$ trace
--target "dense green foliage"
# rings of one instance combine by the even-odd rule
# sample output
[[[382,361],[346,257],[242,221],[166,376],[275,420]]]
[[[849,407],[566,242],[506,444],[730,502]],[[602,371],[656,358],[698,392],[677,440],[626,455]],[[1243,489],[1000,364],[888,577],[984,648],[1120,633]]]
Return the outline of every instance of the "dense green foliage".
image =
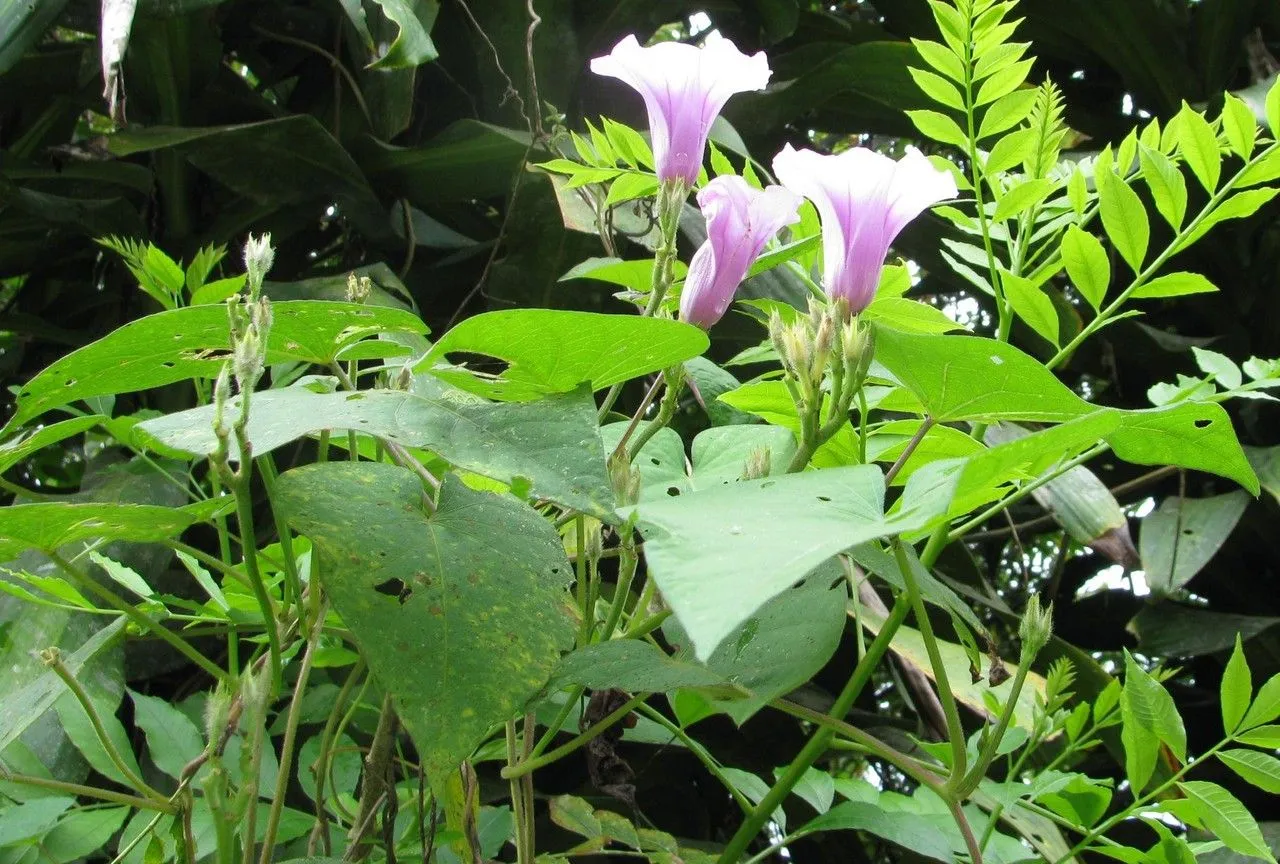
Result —
[[[1195,861],[1273,860],[1280,846],[1280,533],[1280,326],[1280,85],[1280,5],[1254,0],[860,2],[609,0],[143,0],[131,4],[0,0],[0,358],[7,379],[0,516],[0,864],[100,861],[575,860],[600,853],[675,862],[960,860]],[[675,318],[672,297],[707,232],[695,206],[660,193],[638,97],[587,67],[627,35],[698,43],[712,31],[770,57],[771,87],[734,96],[712,130],[706,174],[766,182],[781,147],[923,149],[961,190],[898,236],[874,301],[849,325],[835,305],[806,314],[822,246],[813,206],[757,261],[733,311],[706,333]]]

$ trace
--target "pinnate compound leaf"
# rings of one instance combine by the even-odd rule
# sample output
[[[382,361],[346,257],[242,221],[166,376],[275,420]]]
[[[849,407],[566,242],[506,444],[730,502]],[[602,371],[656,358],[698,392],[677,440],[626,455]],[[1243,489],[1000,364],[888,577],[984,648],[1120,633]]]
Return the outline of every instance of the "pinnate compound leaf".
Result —
[[[66,692],[66,684],[52,671],[45,671],[15,692],[11,690],[0,703],[0,753],[16,740]],[[125,618],[117,618],[114,622],[102,628],[73,652],[62,656],[63,665],[75,676],[92,660],[102,652],[111,648],[123,634]]]
[[[1179,151],[1194,174],[1204,188],[1211,194],[1216,190],[1220,174],[1221,162],[1216,135],[1211,125],[1202,114],[1198,113],[1185,102],[1175,119]]]
[[[742,482],[639,504],[637,508],[647,561],[662,594],[690,638],[699,660],[707,660],[718,645],[768,600],[780,594],[834,554],[893,530],[883,515],[884,482],[879,467],[852,466]]]
[[[1226,667],[1220,686],[1220,700],[1224,731],[1228,736],[1239,727],[1252,700],[1252,685],[1251,672],[1243,652],[1240,636],[1237,632],[1234,649]]]
[[[1101,242],[1091,234],[1072,224],[1063,236],[1061,253],[1069,277],[1081,295],[1096,310],[1100,308],[1105,297],[1110,280],[1110,263]]]
[[[1125,651],[1125,678],[1121,698],[1122,736],[1125,752],[1126,774],[1133,789],[1138,792],[1145,788],[1154,770],[1160,744],[1166,745],[1180,761],[1186,761],[1186,732],[1171,696],[1164,687],[1136,663],[1130,654]]]
[[[1029,279],[1001,270],[1001,281],[1005,296],[1015,313],[1039,335],[1056,348],[1059,344],[1059,322],[1057,313],[1052,300]]]
[[[1181,172],[1171,159],[1159,150],[1139,144],[1139,160],[1141,176],[1149,188],[1157,210],[1166,221],[1176,230],[1180,229],[1185,219],[1187,204],[1187,194],[1185,180]]]
[[[1243,779],[1262,790],[1273,793],[1280,793],[1280,759],[1268,754],[1251,750],[1231,749],[1218,752],[1217,757]]]
[[[1246,161],[1250,159],[1255,145],[1257,133],[1257,119],[1248,104],[1232,93],[1225,93],[1221,118],[1222,126],[1231,150]]]
[[[1280,725],[1263,725],[1237,735],[1234,739],[1240,743],[1272,750],[1280,749]]]
[[[800,830],[806,833],[834,830],[854,830],[867,832],[925,857],[941,861],[954,860],[951,841],[934,822],[922,815],[901,810],[888,810],[875,803],[863,801],[844,801],[803,826]]]
[[[1135,273],[1140,272],[1147,251],[1149,239],[1149,223],[1145,209],[1137,193],[1109,168],[1097,174],[1096,180],[1099,197],[1099,213],[1107,235],[1121,256]]]
[[[329,463],[296,468],[279,478],[279,497],[295,528],[312,539],[319,554],[319,576],[334,606],[358,640],[374,674],[398,702],[400,716],[413,737],[434,787],[442,790],[445,778],[482,740],[492,726],[508,719],[539,691],[572,639],[573,626],[566,607],[571,570],[556,530],[533,509],[511,497],[471,490],[453,475],[445,476],[435,513],[422,511],[423,484],[410,470],[375,463]]]
[[[1270,723],[1280,717],[1280,674],[1276,674],[1270,678],[1263,684],[1244,718],[1241,728],[1252,729],[1263,724]]]
[[[1159,276],[1138,287],[1129,295],[1133,299],[1143,299],[1173,297],[1194,294],[1215,292],[1219,290],[1206,278],[1200,274],[1189,272],[1174,272]]]
[[[603,518],[610,518],[613,494],[605,469],[605,455],[596,426],[596,409],[590,394],[583,389],[527,403],[489,403],[458,390],[431,397],[395,390],[316,393],[301,385],[253,394],[247,433],[255,454],[265,454],[300,437],[327,429],[349,430],[378,436],[405,446],[429,450],[457,466],[509,484],[521,476],[531,481],[533,494]],[[149,420],[140,427],[166,445],[188,453],[208,455],[216,450],[212,406],[204,406]],[[239,397],[233,397],[227,410],[232,417],[238,412]]]
[[[701,354],[709,346],[708,336],[697,327],[677,321],[647,317],[545,309],[515,309],[485,313],[465,320],[444,335],[418,365],[457,388],[502,401],[526,401],[553,393],[569,391],[586,381],[596,390],[686,361]],[[483,378],[448,364],[447,355],[453,351],[493,357],[509,365],[497,378]]]
[[[1255,820],[1242,803],[1226,790],[1213,783],[1202,781],[1182,781],[1177,786],[1192,804],[1206,827],[1231,849],[1242,854],[1258,857],[1275,864],[1275,860]]]
[[[61,358],[35,376],[19,390],[17,410],[6,426],[6,432],[50,409],[88,398],[138,391],[197,377],[214,378],[230,355],[231,343],[226,309],[217,304],[174,309],[131,321],[100,339]],[[272,304],[273,323],[268,338],[267,363],[296,362],[323,365],[331,363],[342,349],[372,335],[389,332],[423,334],[428,329],[416,315],[403,309],[326,301],[285,301]]]

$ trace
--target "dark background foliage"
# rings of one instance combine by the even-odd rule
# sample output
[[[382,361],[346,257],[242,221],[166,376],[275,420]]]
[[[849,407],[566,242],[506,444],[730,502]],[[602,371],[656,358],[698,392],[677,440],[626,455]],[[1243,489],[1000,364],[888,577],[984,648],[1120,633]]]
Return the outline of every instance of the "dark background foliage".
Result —
[[[866,135],[872,144],[915,134],[902,110],[925,104],[905,71],[915,56],[907,38],[934,35],[925,0],[815,3],[790,0],[418,0],[439,57],[414,68],[378,72],[338,3],[331,0],[141,0],[124,69],[126,123],[105,117],[96,37],[98,3],[43,0],[44,25],[9,37],[0,68],[0,361],[7,384],[22,382],[59,355],[155,308],[118,262],[91,241],[105,233],[146,239],[187,260],[204,243],[240,244],[247,232],[271,231],[278,249],[272,279],[289,283],[328,275],[338,279],[279,290],[338,292],[349,269],[385,262],[374,278],[393,297],[413,304],[437,333],[460,316],[512,305],[626,311],[599,282],[557,281],[574,263],[603,252],[597,237],[564,229],[550,180],[524,166],[548,155],[551,105],[571,129],[603,113],[643,128],[640,100],[616,82],[586,74],[587,62],[633,31],[643,40],[660,28],[687,37],[689,14],[700,12],[744,50],[766,49],[775,71],[770,91],[737,97],[725,114],[762,163],[782,144]],[[1070,557],[1058,575],[1035,569],[1033,551],[1054,552],[1059,540],[1052,523],[1019,531],[1021,547],[996,523],[986,538],[942,558],[942,572],[971,589],[992,621],[1037,590],[1056,603],[1058,635],[1103,661],[1153,642],[1182,670],[1173,686],[1194,750],[1218,738],[1217,688],[1230,635],[1242,628],[1256,683],[1280,668],[1280,540],[1277,501],[1263,493],[1210,565],[1188,586],[1194,598],[1154,600],[1119,586],[1076,600],[1078,588],[1110,563],[1097,555]],[[1020,33],[1039,58],[1032,79],[1050,76],[1064,91],[1078,152],[1118,141],[1141,116],[1170,117],[1183,102],[1212,104],[1222,91],[1256,87],[1280,51],[1280,4],[1268,0],[1022,0]],[[1106,329],[1060,370],[1066,381],[1108,404],[1142,408],[1148,386],[1193,369],[1188,346],[1201,343],[1235,358],[1280,356],[1280,212],[1274,203],[1247,220],[1226,223],[1173,265],[1206,274],[1222,292],[1148,303],[1145,316]],[[735,817],[687,752],[626,751],[638,774],[640,810],[657,825],[686,837],[719,839]],[[798,747],[794,724],[763,715],[739,731],[720,719],[699,726],[703,741],[725,761],[765,775]],[[963,290],[936,257],[943,224],[925,219],[902,239],[898,251],[922,264],[926,274],[916,293],[946,302]],[[83,463],[71,452],[42,456],[9,474],[19,485],[76,488]],[[1229,491],[1223,481],[1175,472],[1131,490],[1121,503]],[[1233,409],[1245,444],[1275,446],[1280,412],[1264,401]],[[719,357],[760,336],[757,325],[733,314],[714,332]],[[544,792],[585,790],[584,766],[572,759],[538,775]],[[808,861],[862,854],[830,835],[796,848]],[[1223,776],[1261,819],[1280,819],[1276,803]],[[881,715],[899,703],[887,677],[858,710]],[[1142,470],[1104,461],[1093,468],[1111,486],[1136,479]],[[841,655],[811,686],[816,695],[845,676]],[[368,3],[378,40],[395,33]],[[1015,343],[1038,352],[1034,335],[1014,329]],[[1014,509],[1015,521],[1042,515],[1030,504]],[[1100,756],[1093,771],[1120,774]],[[531,29],[530,4],[542,20]]]

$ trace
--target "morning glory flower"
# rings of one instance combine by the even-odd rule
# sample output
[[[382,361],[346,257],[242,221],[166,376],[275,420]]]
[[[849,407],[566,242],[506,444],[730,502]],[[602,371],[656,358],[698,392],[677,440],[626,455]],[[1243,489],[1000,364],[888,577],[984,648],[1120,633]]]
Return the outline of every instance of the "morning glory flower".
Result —
[[[759,191],[739,176],[726,175],[712,179],[698,194],[697,199],[707,224],[707,239],[695,253],[690,263],[680,300],[680,319],[708,330],[725,314],[739,285],[768,242],[782,227],[798,222],[801,197],[777,185]]]
[[[643,48],[634,35],[627,35],[609,55],[591,60],[591,68],[596,74],[618,78],[638,91],[645,101],[658,177],[664,181],[680,180],[689,188],[696,183],[711,125],[729,98],[736,93],[765,89],[771,73],[763,51],[747,57],[727,39],[715,40],[702,47],[667,41]]]
[[[773,169],[781,184],[815,203],[823,228],[824,287],[830,299],[845,299],[853,315],[861,311],[873,300],[881,269],[891,244],[906,224],[932,205],[958,195],[953,175],[932,165],[920,151],[911,147],[899,161],[866,148],[855,148],[833,155],[823,155],[808,149],[796,150],[788,145],[774,157]]]

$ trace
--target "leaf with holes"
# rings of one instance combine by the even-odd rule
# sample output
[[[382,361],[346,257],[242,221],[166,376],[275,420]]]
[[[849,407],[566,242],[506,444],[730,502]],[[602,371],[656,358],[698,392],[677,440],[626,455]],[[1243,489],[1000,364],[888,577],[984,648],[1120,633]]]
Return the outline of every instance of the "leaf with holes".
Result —
[[[319,576],[334,606],[357,639],[373,673],[398,703],[399,714],[417,745],[434,788],[443,789],[444,778],[482,742],[491,727],[511,717],[539,691],[573,638],[566,591],[572,572],[555,529],[533,509],[511,497],[473,490],[451,475],[444,479],[435,513],[422,511],[423,485],[413,473],[399,467],[372,463],[328,463],[291,470],[279,479],[280,500],[294,527],[312,540],[319,556]]]
[[[1164,500],[1158,509],[1143,519],[1139,541],[1139,551],[1151,590],[1158,595],[1166,595],[1184,586],[1205,567],[1226,540],[1243,514],[1249,500],[1247,493],[1238,491],[1203,499],[1185,499],[1174,496]]]
[[[302,436],[328,429],[349,430],[374,435],[405,446],[429,450],[457,466],[509,484],[521,476],[530,481],[533,494],[603,518],[612,518],[613,493],[605,468],[605,454],[597,431],[594,401],[584,389],[532,402],[511,404],[486,402],[463,392],[448,391],[435,398],[394,390],[319,393],[297,386],[253,394],[247,433],[256,455],[267,453]],[[147,420],[141,428],[167,446],[205,456],[213,452],[217,442],[212,430],[212,405]],[[233,417],[238,410],[239,397],[233,397],[227,410]]]
[[[417,366],[418,371],[428,370],[446,382],[464,390],[502,401],[528,401],[548,394],[568,391],[587,381],[594,391],[662,369],[700,355],[710,345],[706,333],[691,325],[666,319],[547,309],[517,309],[486,313],[467,319],[445,334]],[[506,366],[500,373],[479,368],[475,373],[449,363],[451,353],[490,357]]]
[[[771,598],[783,592],[836,553],[889,532],[890,528],[883,515],[884,482],[880,469],[869,465],[800,473],[738,483],[643,503],[636,508],[650,571],[667,602],[689,636],[699,660],[707,660],[722,640]]]
[[[19,392],[16,412],[5,427],[7,432],[50,409],[88,398],[145,390],[192,378],[214,378],[230,355],[230,338],[226,308],[218,305],[188,307],[154,314],[128,323],[100,339],[61,358],[31,379]],[[273,321],[268,340],[267,363],[294,362],[323,365],[333,362],[341,349],[378,333],[425,333],[428,329],[414,313],[394,308],[322,301],[287,301],[272,304]]]

